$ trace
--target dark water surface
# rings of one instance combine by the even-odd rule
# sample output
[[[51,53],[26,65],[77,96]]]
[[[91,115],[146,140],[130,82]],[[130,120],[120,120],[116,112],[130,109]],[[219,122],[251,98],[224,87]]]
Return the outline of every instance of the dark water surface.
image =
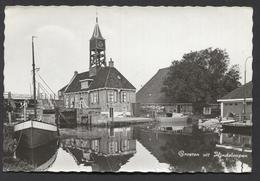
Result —
[[[25,160],[34,165],[37,171],[50,171],[57,172],[61,171],[88,172],[92,171],[97,172],[139,171],[144,172],[250,172],[252,167],[251,146],[252,148],[251,136],[228,133],[216,133],[202,130],[193,125],[173,123],[155,124],[148,124],[125,127],[110,127],[106,128],[88,127],[80,127],[72,129],[60,129],[61,137],[59,141],[34,150],[27,150],[23,148],[18,149],[16,154],[18,158]]]

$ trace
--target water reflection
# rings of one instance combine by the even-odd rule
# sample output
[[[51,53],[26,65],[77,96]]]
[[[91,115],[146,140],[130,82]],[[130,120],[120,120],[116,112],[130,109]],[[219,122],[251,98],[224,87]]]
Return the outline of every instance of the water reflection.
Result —
[[[16,156],[22,160],[26,161],[29,164],[33,166],[34,169],[35,167],[35,171],[43,171],[47,169],[52,166],[52,165],[55,161],[57,154],[57,150],[59,146],[58,140],[53,142],[47,145],[39,147],[35,149],[31,149],[26,147],[19,146],[16,152]]]
[[[23,151],[17,152],[17,157],[29,160],[38,170],[51,171],[82,171],[87,172],[91,171],[104,172],[131,171],[154,172],[246,172],[251,171],[252,165],[251,150],[252,144],[250,135],[242,135],[227,133],[216,133],[207,131],[203,131],[196,126],[191,124],[161,123],[155,124],[147,124],[130,127],[123,127],[117,128],[113,127],[107,128],[95,128],[81,127],[73,129],[64,129],[60,130],[61,136],[59,146],[49,146],[33,152]]]
[[[215,146],[217,146],[217,154],[221,152],[224,156],[220,157],[220,161],[224,168],[224,172],[231,172],[229,171],[236,172],[251,172],[252,166],[252,138],[250,135],[246,135],[230,133],[221,133],[220,136],[219,143]]]
[[[218,135],[215,133],[204,133],[198,134],[190,125],[189,129],[183,128],[182,132],[183,134],[174,133],[168,134],[158,131],[153,131],[152,129],[142,128],[138,128],[135,130],[138,141],[143,145],[162,163],[169,163],[171,171],[179,172],[183,172],[200,171],[204,167],[209,168],[213,168],[220,171],[220,166],[219,166],[216,158],[210,157],[203,157],[202,154],[205,153],[214,153],[216,143],[218,139]]]
[[[118,171],[120,167],[126,163],[126,161],[136,153],[136,140],[133,139],[133,128],[129,127],[116,128],[110,127],[112,128],[93,128],[90,130],[86,130],[86,128],[77,128],[74,133],[66,134],[69,132],[67,129],[62,131],[64,132],[63,137],[61,140],[61,148],[72,155],[78,165],[88,165],[92,167],[92,171]]]

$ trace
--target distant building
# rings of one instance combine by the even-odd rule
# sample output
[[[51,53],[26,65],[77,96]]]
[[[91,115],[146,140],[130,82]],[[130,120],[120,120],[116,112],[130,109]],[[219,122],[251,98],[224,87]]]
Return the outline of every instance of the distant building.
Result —
[[[172,102],[161,90],[163,86],[163,82],[165,79],[167,75],[170,70],[170,66],[166,68],[160,69],[137,93],[136,95],[137,103],[140,103],[140,106],[143,111],[143,114],[153,115],[156,114],[166,114],[170,116],[173,112],[180,113],[192,113],[193,109],[192,107],[192,103],[182,103]]]
[[[221,111],[221,117],[224,118],[233,117],[238,119],[241,120],[243,115],[244,115],[244,102],[245,104],[245,115],[246,119],[251,120],[252,120],[252,104],[253,100],[252,95],[252,90],[253,86],[252,81],[234,90],[223,97],[220,99],[216,101],[220,103]],[[245,103],[244,101],[245,99]]]
[[[203,108],[203,116],[207,118],[212,118],[219,117],[220,115],[220,107],[218,103],[208,103],[210,104],[206,104]]]
[[[102,37],[98,22],[96,18],[96,23],[93,34],[90,40],[89,68],[89,71],[79,73],[75,70],[74,75],[70,81],[66,86],[59,90],[59,97],[64,100],[65,108],[75,108],[80,109],[81,113],[79,120],[83,117],[90,116],[94,111],[96,115],[101,115],[106,116],[111,118],[118,116],[132,116],[132,109],[131,104],[135,103],[136,99],[135,94],[136,88],[114,67],[114,63],[111,58],[108,67],[106,61],[106,52],[105,39]]]

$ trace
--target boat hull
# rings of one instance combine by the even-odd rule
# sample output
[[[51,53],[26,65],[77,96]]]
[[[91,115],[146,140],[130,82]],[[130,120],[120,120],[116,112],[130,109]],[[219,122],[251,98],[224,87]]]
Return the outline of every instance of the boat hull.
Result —
[[[26,121],[26,122],[15,125],[15,136],[18,142],[19,146],[21,146],[29,148],[36,148],[47,144],[58,139],[58,133],[57,126],[35,121]]]

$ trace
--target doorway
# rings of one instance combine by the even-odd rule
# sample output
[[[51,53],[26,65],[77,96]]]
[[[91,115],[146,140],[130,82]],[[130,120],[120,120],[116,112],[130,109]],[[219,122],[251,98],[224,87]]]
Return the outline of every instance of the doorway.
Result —
[[[109,108],[109,117],[112,118],[114,117],[114,113],[113,108]]]

